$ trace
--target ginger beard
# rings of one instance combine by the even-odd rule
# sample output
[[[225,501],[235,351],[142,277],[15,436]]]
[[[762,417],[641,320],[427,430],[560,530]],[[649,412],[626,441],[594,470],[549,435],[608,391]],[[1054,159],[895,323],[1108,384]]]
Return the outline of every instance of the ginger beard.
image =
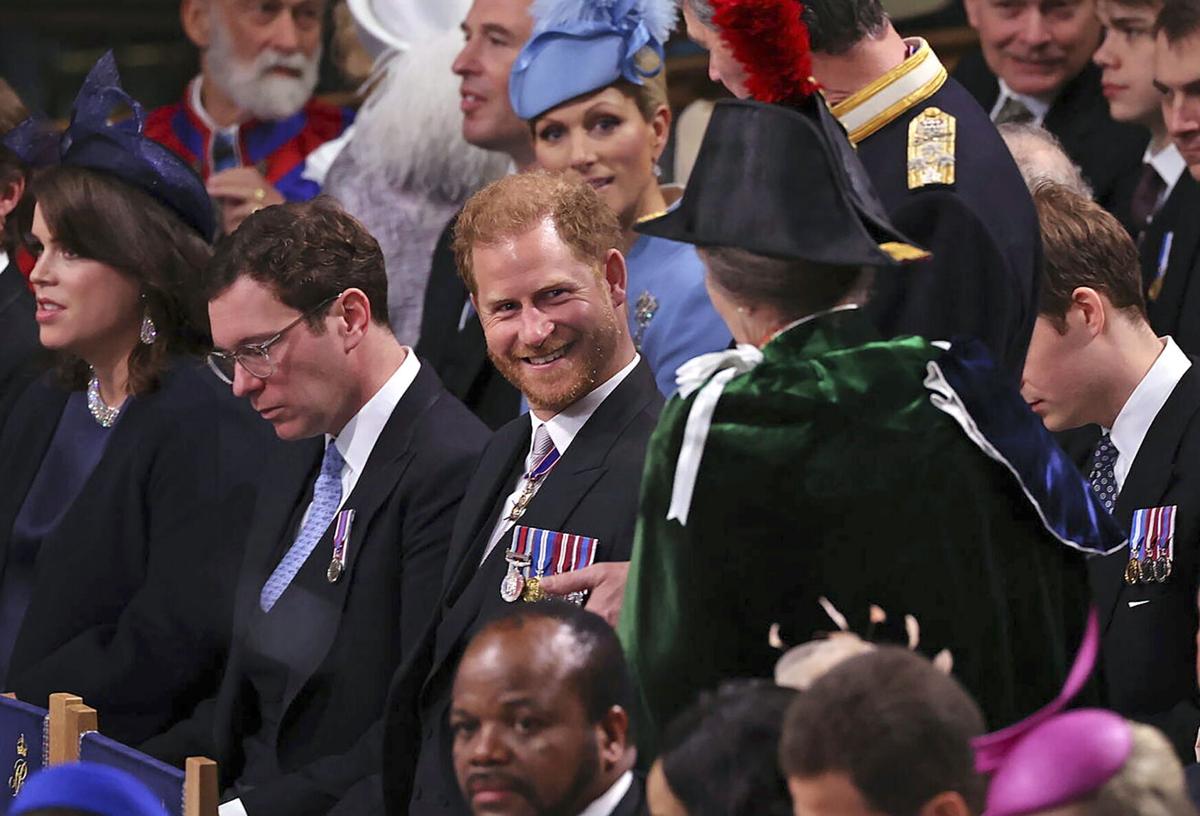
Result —
[[[589,393],[601,384],[600,375],[616,352],[621,335],[616,310],[612,307],[611,297],[605,292],[605,307],[595,323],[572,339],[565,339],[559,335],[572,332],[558,325],[540,350],[518,344],[510,353],[498,354],[488,347],[488,356],[499,372],[524,395],[531,408],[557,414]],[[526,361],[530,358],[541,359],[564,350],[563,357],[550,365],[557,366],[552,376],[540,374],[535,366]]]
[[[253,60],[240,59],[234,52],[234,45],[226,23],[214,4],[211,40],[205,64],[214,83],[221,88],[238,107],[262,121],[273,121],[287,118],[300,111],[312,95],[317,85],[322,54],[321,46],[311,57],[300,53],[287,54],[271,49],[262,50]],[[298,72],[299,76],[290,76],[275,69]]]

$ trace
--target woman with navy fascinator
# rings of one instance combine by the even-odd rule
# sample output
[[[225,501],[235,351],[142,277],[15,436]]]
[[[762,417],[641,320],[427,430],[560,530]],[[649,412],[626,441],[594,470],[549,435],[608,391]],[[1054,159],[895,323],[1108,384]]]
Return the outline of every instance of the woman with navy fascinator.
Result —
[[[676,391],[676,369],[694,356],[727,348],[732,336],[712,306],[703,284],[704,270],[693,246],[633,232],[638,221],[664,212],[680,191],[659,185],[657,162],[667,144],[672,117],[668,105],[663,46],[677,18],[675,0],[535,0],[530,9],[535,22],[533,35],[514,63],[510,80],[510,95],[514,111],[531,126],[538,165],[547,170],[566,172],[591,184],[617,215],[627,239],[621,249],[628,267],[628,321],[633,341],[653,371],[660,390],[668,397]]]
[[[36,201],[29,244],[37,260],[31,274],[40,344],[58,358],[57,370],[31,384],[17,400],[0,437],[0,468],[6,476],[0,498],[0,674],[6,690],[42,706],[50,692],[70,690],[98,709],[106,735],[136,743],[170,726],[216,688],[228,626],[225,588],[240,562],[240,542],[254,492],[248,483],[271,435],[218,385],[196,357],[208,341],[206,306],[198,294],[215,224],[206,188],[188,166],[142,135],[142,107],[122,90],[111,53],[89,72],[63,134],[32,117],[5,136],[4,144],[36,169],[31,186]],[[133,115],[114,124],[109,117],[121,105]]]

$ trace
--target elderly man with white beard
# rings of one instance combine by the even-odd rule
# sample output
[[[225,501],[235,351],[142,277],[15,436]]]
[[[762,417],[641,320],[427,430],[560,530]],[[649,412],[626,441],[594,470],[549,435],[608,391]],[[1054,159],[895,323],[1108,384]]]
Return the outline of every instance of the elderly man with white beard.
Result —
[[[273,204],[310,199],[320,191],[319,174],[311,172],[306,160],[319,146],[339,137],[354,117],[351,112],[311,98],[318,79],[327,0],[181,0],[181,21],[186,35],[201,51],[201,72],[186,88],[182,100],[151,112],[145,130],[147,135],[184,157],[203,178],[222,215],[221,230],[230,234],[249,213]]]

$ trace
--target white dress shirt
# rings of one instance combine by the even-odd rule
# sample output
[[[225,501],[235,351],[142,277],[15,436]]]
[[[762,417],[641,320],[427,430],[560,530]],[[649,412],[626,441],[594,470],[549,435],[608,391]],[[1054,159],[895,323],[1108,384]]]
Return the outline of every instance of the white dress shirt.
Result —
[[[642,358],[636,352],[631,362],[602,384],[549,420],[540,420],[531,411],[528,415],[532,425],[530,448],[526,458],[525,473],[532,467],[533,443],[539,427],[544,425],[555,447],[560,455],[565,455],[573,440],[598,408],[632,371]],[[515,524],[508,517],[524,489],[526,480],[524,474],[518,479],[514,491],[506,498],[480,563],[486,560],[501,539]]]
[[[326,434],[326,444],[334,443],[345,462],[341,472],[342,500],[338,507],[339,512],[353,490],[366,465],[373,448],[396,407],[416,377],[421,366],[412,348],[405,347],[406,355],[404,361],[385,383],[360,409],[335,438]],[[218,816],[249,816],[239,798],[219,805]],[[311,509],[311,501],[301,522],[301,528]]]
[[[1003,79],[998,78],[999,90],[998,98],[990,113],[990,118],[994,120],[1009,99],[1014,99],[1022,103],[1030,112],[1033,116],[1033,124],[1042,125],[1047,114],[1053,102],[1053,98],[1043,98],[1017,93],[1011,90]]]
[[[7,253],[0,249],[0,275],[8,268],[9,261]]]
[[[1118,453],[1114,468],[1114,474],[1119,494],[1151,425],[1184,374],[1192,365],[1191,361],[1170,337],[1166,337],[1164,348],[1150,369],[1135,389],[1120,411],[1110,431],[1111,439]]]
[[[596,799],[580,812],[579,816],[609,816],[616,808],[633,784],[633,771],[626,771],[606,792]]]

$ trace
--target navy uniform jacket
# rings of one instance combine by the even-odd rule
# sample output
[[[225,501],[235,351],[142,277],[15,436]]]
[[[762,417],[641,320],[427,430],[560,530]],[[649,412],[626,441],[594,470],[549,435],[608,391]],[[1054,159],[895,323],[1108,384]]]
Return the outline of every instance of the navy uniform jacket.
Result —
[[[914,263],[900,270],[878,273],[867,311],[886,338],[912,333],[935,341],[970,335],[984,342],[1000,365],[1015,378],[1020,376],[1036,313],[1041,244],[1037,217],[1028,190],[1008,150],[985,112],[946,72],[928,45],[920,40],[918,50],[888,75],[881,87],[871,87],[830,108],[843,124],[895,227],[934,255],[931,259]],[[931,179],[910,179],[910,146],[925,124],[943,127],[952,116],[955,135],[932,154],[950,166],[954,175]],[[866,111],[883,108],[883,113],[873,117]]]
[[[1200,355],[1200,185],[1185,171],[1145,232],[1140,248],[1143,278],[1147,288],[1147,312],[1152,327],[1159,336],[1171,335],[1184,352],[1193,355]],[[1161,269],[1162,274],[1159,283],[1154,283]]]
[[[1200,723],[1200,696],[1196,681],[1197,587],[1200,579],[1200,363],[1194,359],[1192,367],[1187,370],[1151,424],[1119,494],[1113,516],[1127,532],[1136,509],[1177,505],[1174,566],[1166,583],[1128,585],[1122,580],[1130,555],[1126,550],[1089,560],[1090,581],[1102,631],[1102,674],[1105,704],[1125,716],[1155,725],[1167,735],[1182,758],[1191,759]]]
[[[1114,121],[1109,114],[1107,103],[1102,94],[1099,67],[1089,62],[1082,72],[1063,87],[1044,119],[1043,126],[1057,137],[1072,160],[1079,165],[1092,188],[1097,201],[1128,226],[1129,220],[1128,208],[1139,174],[1149,135],[1147,130],[1138,126]],[[981,51],[966,54],[956,66],[954,76],[978,101],[989,114],[999,98],[999,83],[987,65]]]

